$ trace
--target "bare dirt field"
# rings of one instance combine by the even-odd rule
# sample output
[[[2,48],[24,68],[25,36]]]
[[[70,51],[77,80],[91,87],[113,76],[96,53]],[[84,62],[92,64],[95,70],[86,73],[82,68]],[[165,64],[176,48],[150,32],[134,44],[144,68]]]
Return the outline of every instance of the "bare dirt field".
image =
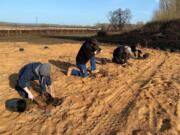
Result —
[[[144,60],[130,59],[129,61],[133,65],[126,68],[112,63],[110,62],[105,65],[98,64],[100,63],[99,58],[103,58],[112,59],[112,53],[115,46],[101,46],[103,50],[102,54],[97,55],[97,68],[104,74],[102,75],[91,75],[86,78],[74,77],[76,76],[67,77],[66,73],[69,66],[75,66],[75,58],[81,44],[60,44],[48,45],[48,49],[44,49],[44,45],[29,44],[25,42],[17,43],[19,42],[13,43],[4,42],[0,44],[0,89],[0,134],[5,135],[79,135],[162,135],[180,135],[180,54],[150,49],[141,49],[145,52],[150,52],[150,57]],[[23,113],[9,112],[5,107],[6,100],[13,98],[20,98],[17,91],[14,89],[19,69],[24,65],[31,62],[39,62],[49,62],[52,67],[52,74],[53,86],[55,90],[56,96],[64,98],[64,102],[60,106],[44,109],[38,108],[36,104]],[[38,96],[33,87],[31,90],[34,95]],[[24,48],[23,52],[19,52],[19,48]]]

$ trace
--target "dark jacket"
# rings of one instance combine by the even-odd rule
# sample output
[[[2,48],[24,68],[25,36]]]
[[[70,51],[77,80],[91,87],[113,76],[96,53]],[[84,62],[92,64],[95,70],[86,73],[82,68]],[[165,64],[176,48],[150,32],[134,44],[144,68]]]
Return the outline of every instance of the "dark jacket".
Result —
[[[143,53],[142,52],[140,49],[136,49],[136,46],[134,45],[130,47],[132,48],[131,49],[135,57],[136,57],[136,52],[138,52],[138,57],[141,57],[139,56]]]
[[[51,85],[51,80],[50,76],[40,76],[39,72],[39,68],[41,64],[42,63],[37,62],[39,63],[31,63],[24,66],[19,72],[19,76],[18,83],[19,87],[23,88],[23,90],[26,86],[27,88],[26,83],[27,82],[29,82],[35,80],[39,80],[41,92],[44,93],[46,92],[46,87],[44,86],[48,85],[47,86]]]
[[[77,55],[76,59],[76,63],[79,64],[85,64],[95,55],[95,51],[100,51],[101,49],[98,45],[94,46],[91,45],[90,41],[85,41],[81,47]]]
[[[119,64],[123,64],[127,62],[127,59],[131,58],[130,57],[130,55],[125,52],[125,47],[124,46],[120,46],[116,48],[113,53],[113,61]]]

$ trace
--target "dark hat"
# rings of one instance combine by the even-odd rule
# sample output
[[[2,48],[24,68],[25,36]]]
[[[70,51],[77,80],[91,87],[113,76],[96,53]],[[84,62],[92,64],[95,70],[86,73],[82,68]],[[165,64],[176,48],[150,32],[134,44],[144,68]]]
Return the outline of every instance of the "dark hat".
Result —
[[[51,70],[51,68],[50,64],[46,63],[43,63],[40,67],[40,69],[39,70],[41,75],[49,75]]]

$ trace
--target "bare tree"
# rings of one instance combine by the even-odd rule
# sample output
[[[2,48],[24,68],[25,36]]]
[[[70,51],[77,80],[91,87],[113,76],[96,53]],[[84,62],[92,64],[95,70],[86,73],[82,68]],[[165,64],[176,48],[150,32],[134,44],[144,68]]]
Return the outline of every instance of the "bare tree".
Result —
[[[114,11],[110,11],[108,15],[108,18],[110,23],[110,27],[112,27],[114,29],[121,29],[125,26],[124,25],[129,23],[131,18],[131,11],[129,9],[125,9],[124,11],[120,8]]]

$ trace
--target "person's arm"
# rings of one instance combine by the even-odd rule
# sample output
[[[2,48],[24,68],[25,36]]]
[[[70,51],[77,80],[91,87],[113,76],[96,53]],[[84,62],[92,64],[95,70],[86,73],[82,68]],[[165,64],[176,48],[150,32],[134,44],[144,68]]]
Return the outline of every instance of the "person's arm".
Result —
[[[46,84],[48,88],[48,90],[51,96],[54,97],[55,97],[55,94],[53,88],[52,90],[52,86],[51,83],[52,85],[51,78],[52,77],[48,76],[46,78]]]
[[[141,50],[137,50],[138,52],[138,57],[141,57],[142,51]]]
[[[97,45],[96,47],[95,45],[95,54],[97,54],[102,53],[102,49]]]
[[[34,97],[30,90],[26,87],[23,89],[27,92],[28,96],[29,99],[34,100]]]
[[[133,54],[134,54],[134,58],[136,58],[136,51],[134,51]],[[133,59],[133,56],[132,57]]]
[[[125,66],[127,65],[128,55],[126,52],[123,52],[122,55],[123,61],[122,65]]]
[[[51,85],[49,85],[48,88],[48,90],[51,96],[54,97],[55,97],[55,94],[53,90]]]
[[[22,75],[21,74],[21,79],[20,77],[18,83],[19,81],[19,86],[24,89],[25,93],[26,91],[28,95],[28,98],[33,100],[34,98],[33,94],[31,92],[26,85],[26,81],[27,82],[31,80],[30,77],[31,79],[31,75],[28,69],[25,69]]]

